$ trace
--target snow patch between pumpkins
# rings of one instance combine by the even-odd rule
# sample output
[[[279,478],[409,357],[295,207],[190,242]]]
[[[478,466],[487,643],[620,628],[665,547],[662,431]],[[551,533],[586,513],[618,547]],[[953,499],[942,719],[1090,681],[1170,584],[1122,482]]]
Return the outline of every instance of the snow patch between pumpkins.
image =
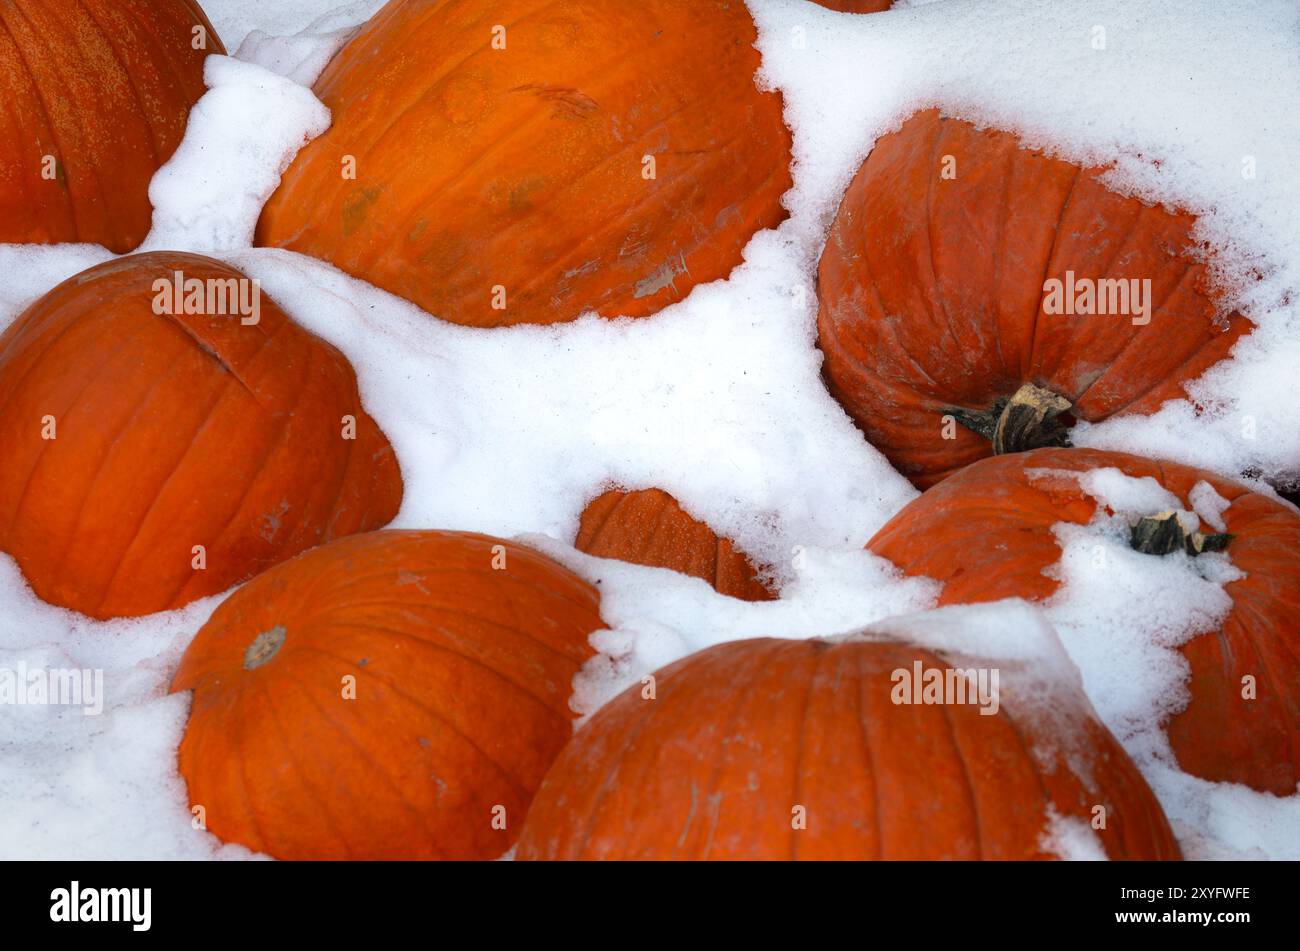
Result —
[[[821,386],[815,340],[815,265],[841,193],[876,138],[923,105],[1007,129],[1072,161],[1113,162],[1112,185],[1152,201],[1173,201],[1199,214],[1232,302],[1259,326],[1193,388],[1193,400],[1170,403],[1157,415],[1079,427],[1075,442],[1177,460],[1233,476],[1248,468],[1274,479],[1300,474],[1300,407],[1292,381],[1300,350],[1300,186],[1292,157],[1300,151],[1300,63],[1295,56],[1296,8],[1285,0],[1177,6],[1155,0],[943,0],[859,18],[785,0],[749,0],[759,28],[764,80],[784,92],[796,157],[789,221],[752,239],[742,268],[652,318],[480,331],[434,321],[413,306],[304,256],[248,247],[259,210],[299,146],[326,127],[327,112],[305,87],[352,30],[382,2],[206,0],[204,7],[236,58],[210,57],[204,75],[211,89],[195,109],[182,146],[152,184],[156,226],[146,245],[211,253],[246,271],[299,322],[345,351],[356,369],[363,399],[398,451],[408,491],[395,527],[455,528],[519,537],[598,583],[609,628],[594,638],[602,653],[578,675],[573,704],[585,715],[646,673],[715,642],[758,636],[827,636],[872,629],[918,638],[955,612],[980,635],[961,649],[975,653],[1059,641],[1049,680],[1082,684],[1092,705],[1134,757],[1161,800],[1188,857],[1300,857],[1300,795],[1283,799],[1179,773],[1157,721],[1185,701],[1178,645],[1224,615],[1230,557],[1138,556],[1122,544],[1123,515],[1175,508],[1157,487],[1094,472],[1084,486],[1118,513],[1085,526],[1060,526],[1062,591],[1041,610],[1017,602],[923,614],[938,592],[926,579],[906,579],[861,547],[915,492],[864,440]],[[107,702],[97,718],[69,708],[0,706],[0,856],[99,858],[249,857],[193,828],[174,760],[188,701],[164,692],[186,643],[222,598],[145,619],[97,623],[36,601],[9,558],[0,557],[0,664],[103,669]],[[722,598],[696,578],[584,556],[570,547],[582,507],[608,484],[663,488],[775,573],[782,600],[759,605]],[[98,246],[0,246],[0,329],[60,280],[112,256]],[[1098,845],[1085,824],[1045,816],[1044,842],[1065,858],[1096,858]],[[1211,526],[1222,502],[1207,484],[1190,502]],[[1107,49],[1093,50],[1094,26],[1106,28]]]

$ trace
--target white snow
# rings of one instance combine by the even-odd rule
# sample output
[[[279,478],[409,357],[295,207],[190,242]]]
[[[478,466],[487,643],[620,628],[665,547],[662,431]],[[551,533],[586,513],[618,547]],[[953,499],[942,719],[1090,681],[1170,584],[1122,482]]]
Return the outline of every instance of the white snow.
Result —
[[[712,643],[751,636],[833,636],[928,607],[937,587],[922,579],[907,581],[861,547],[915,492],[864,440],[820,384],[814,268],[841,193],[876,138],[923,105],[1001,127],[1072,160],[1114,164],[1113,187],[1197,211],[1228,297],[1259,329],[1196,385],[1197,406],[1178,400],[1153,417],[1114,420],[1076,430],[1076,441],[1196,464],[1229,476],[1250,467],[1269,479],[1300,478],[1300,402],[1292,379],[1300,356],[1300,183],[1293,157],[1300,152],[1300,10],[1289,0],[1189,4],[1167,0],[914,0],[889,13],[853,17],[786,0],[748,0],[760,27],[764,82],[782,89],[795,138],[795,186],[786,198],[791,220],[754,238],[738,271],[652,318],[480,331],[446,324],[313,258],[248,246],[260,206],[299,147],[327,125],[327,113],[304,86],[380,2],[208,0],[203,4],[232,56],[207,61],[209,92],[194,110],[184,144],[152,183],[155,229],[146,246],[206,252],[245,270],[300,323],[343,349],[356,368],[364,402],[394,443],[407,485],[397,526],[469,529],[522,537],[600,584],[608,630],[596,636],[603,654],[578,676],[573,704],[584,714],[647,672]],[[104,713],[0,707],[0,857],[246,857],[192,827],[174,757],[188,702],[164,692],[181,651],[221,597],[149,619],[96,623],[35,601],[9,558],[0,556],[0,666],[102,668],[107,692]],[[1194,779],[1172,769],[1156,721],[1183,701],[1179,644],[1223,615],[1230,556],[1151,558],[1130,553],[1107,521],[1061,528],[1063,592],[1044,611],[1079,671],[1092,704],[1140,762],[1190,855],[1300,858],[1300,795],[1282,799]],[[720,597],[698,579],[584,556],[569,547],[582,507],[608,483],[664,488],[776,573],[782,600],[755,605]],[[111,256],[101,247],[0,246],[0,329],[60,280]],[[1153,509],[1160,492],[1101,475],[1087,485],[1122,510]],[[989,609],[987,645],[1044,625],[1041,614],[1006,605]],[[1089,856],[1086,839],[1056,824],[1044,833],[1064,856]],[[1210,525],[1217,501],[1201,491],[1190,502]]]

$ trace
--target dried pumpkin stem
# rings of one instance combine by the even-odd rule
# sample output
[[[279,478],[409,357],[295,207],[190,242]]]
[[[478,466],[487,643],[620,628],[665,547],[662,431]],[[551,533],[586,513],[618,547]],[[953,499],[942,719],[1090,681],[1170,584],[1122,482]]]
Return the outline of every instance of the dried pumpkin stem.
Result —
[[[1231,534],[1223,533],[1205,534],[1198,531],[1187,532],[1175,512],[1170,511],[1143,518],[1130,530],[1130,545],[1136,551],[1147,554],[1164,555],[1181,550],[1194,557],[1204,552],[1225,550],[1233,538]]]
[[[951,407],[945,411],[967,428],[991,441],[995,455],[1018,452],[1047,447],[1064,447],[1070,445],[1068,429],[1058,417],[1073,405],[1065,398],[1050,390],[1031,383],[1024,383],[1010,399],[997,399],[988,411],[977,411]]]

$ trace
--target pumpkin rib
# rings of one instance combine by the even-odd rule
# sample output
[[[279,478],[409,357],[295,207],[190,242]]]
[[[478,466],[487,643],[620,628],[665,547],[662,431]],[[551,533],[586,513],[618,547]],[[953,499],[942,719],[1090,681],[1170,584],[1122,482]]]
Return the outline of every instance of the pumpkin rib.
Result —
[[[236,755],[234,758],[238,764],[240,783],[246,805],[246,814],[252,822],[256,838],[261,839],[261,844],[264,848],[268,841],[261,820],[254,805],[254,798],[252,794],[252,787],[249,781],[247,765],[242,756]],[[287,736],[279,724],[274,712],[266,720],[277,725],[282,737],[281,745],[286,748],[290,746]],[[242,741],[244,729],[240,728],[240,747],[244,745]]]
[[[407,799],[403,783],[385,769],[385,762],[382,757],[370,773],[379,776],[395,795],[395,801],[400,802],[418,827],[422,827],[432,840],[436,838],[436,831],[426,824],[423,811]],[[312,696],[301,679],[288,676],[288,680],[297,684],[307,703],[318,712],[317,722],[329,723],[334,733],[360,754],[361,758],[366,759],[367,750],[337,718],[329,715]],[[396,696],[419,708],[426,716],[433,712],[383,679],[371,674],[371,678],[384,686]],[[300,647],[298,651],[309,651],[337,660],[341,659],[320,649],[308,646]],[[518,781],[508,774],[476,747],[478,752],[494,766],[509,780],[518,786]],[[355,669],[361,673],[368,673],[364,667],[359,667],[353,662],[345,662],[345,667]],[[448,722],[453,733],[464,736]],[[347,844],[349,852],[353,851],[350,840]],[[435,715],[436,719],[446,723],[444,719]]]
[[[189,31],[192,44],[193,26],[203,27],[210,44],[203,61],[210,55],[227,55],[224,45],[205,13],[193,0],[177,0],[185,8],[192,20]],[[136,5],[131,5],[120,11],[140,26],[154,44],[164,49],[170,42],[160,29],[158,19],[141,15]],[[165,72],[173,85],[181,87],[189,81],[175,62],[167,58],[155,63],[161,74]],[[169,161],[184,136],[183,130],[180,141],[168,152],[165,142],[160,140],[160,130],[150,127],[155,153],[159,166]],[[206,94],[205,69],[201,66],[197,83],[204,88],[199,98]],[[85,5],[89,0],[78,0]],[[185,126],[189,127],[187,115]]]
[[[483,615],[479,615],[466,610],[461,606],[449,603],[441,603],[426,600],[415,608],[416,610],[453,611],[477,623],[521,633],[548,653],[565,660],[573,660],[572,656],[538,638],[502,622]],[[394,601],[365,601],[352,603],[350,607],[402,607],[407,610],[411,610],[410,606]],[[408,633],[404,636],[412,637],[423,644],[431,644],[435,642],[413,636]],[[543,593],[553,593],[547,589],[536,589]],[[465,574],[472,574],[466,570]]]
[[[260,473],[265,465],[280,447],[289,434],[291,422],[301,406],[306,392],[306,388],[299,388],[295,395],[293,403],[281,415],[273,434],[267,439],[259,461],[255,469]],[[231,514],[224,525],[217,531],[213,547],[218,546],[234,525],[242,512],[252,491],[259,481],[255,477],[244,484],[242,493],[233,507]],[[308,356],[309,362],[314,358]]]
[[[256,392],[248,385],[241,372],[237,371],[233,364],[201,338],[193,328],[178,320],[174,314],[166,314],[164,318],[164,326],[169,326],[175,329],[199,355],[208,358],[220,371],[232,377],[252,398],[259,409],[266,413],[266,409]],[[254,362],[275,339],[286,324],[280,324],[273,334],[268,334],[258,325],[263,338],[260,348],[250,355],[249,363]]]
[[[979,806],[979,801],[969,767],[966,762],[963,749],[959,741],[950,711],[947,704],[937,704],[939,711],[946,728],[948,737],[956,760],[959,764],[972,817],[974,821],[975,837],[975,860],[990,859],[984,844],[984,835]]]
[[[547,702],[516,681],[491,667],[482,660],[457,649],[453,644],[419,638],[409,632],[367,621],[366,627],[417,642],[424,648],[447,653],[471,665],[482,669],[497,679],[533,700],[547,713],[556,712]],[[321,627],[336,626],[354,626],[349,624],[341,625],[317,624]],[[506,625],[493,625],[505,628]]]
[[[165,477],[157,492],[153,493],[151,501],[139,519],[129,541],[125,547],[99,601],[98,610],[103,611],[104,605],[111,600],[117,580],[128,560],[139,544],[140,535],[166,489],[179,470],[175,467]],[[291,420],[301,402],[304,390],[299,390],[294,403],[279,420],[275,438],[268,441],[267,447],[256,468],[260,471],[288,433]],[[225,524],[217,533],[214,540],[205,547],[218,548],[229,530],[236,522],[257,482],[256,478],[243,484],[242,493]],[[186,576],[185,584],[192,580],[192,576]]]
[[[426,715],[441,723],[454,734],[462,739],[467,747],[472,749],[501,776],[507,780],[520,792],[527,794],[527,785],[503,764],[492,757],[478,744],[445,716],[399,688],[386,678],[381,677],[369,670],[343,658],[319,648],[307,646],[298,650],[307,650],[337,660],[366,674],[377,683],[392,691],[394,695],[406,701]],[[538,699],[528,691],[524,690],[515,682],[498,674],[500,678],[523,694]],[[547,714],[556,715],[556,711],[539,699],[539,704]],[[464,655],[459,655],[480,667],[485,666]],[[373,629],[396,633],[391,629],[377,628]]]
[[[91,496],[100,483],[104,471],[123,433],[133,426],[138,419],[141,410],[156,393],[163,381],[162,377],[144,390],[134,409],[118,428],[115,436],[106,444],[98,465],[87,484],[87,489],[82,495],[76,514],[70,523],[71,528],[60,550],[58,561],[65,560],[81,529],[87,505]],[[185,453],[189,452],[198,433],[192,434],[186,445]],[[169,376],[165,382],[173,382]]]
[[[826,652],[817,652],[812,655],[812,667],[808,674],[808,684],[799,717],[799,730],[795,743],[793,761],[795,765],[795,780],[792,792],[792,801],[797,804],[801,803],[802,766],[806,746],[808,726],[808,714],[813,699],[817,673]],[[789,851],[791,860],[798,860],[798,831],[791,822]]]
[[[141,116],[147,116],[149,111],[138,87],[134,71],[130,69],[121,57],[114,42],[114,38],[96,18],[85,0],[72,0],[84,12],[86,17],[95,27],[125,80],[124,87],[128,90]],[[161,166],[165,160],[161,155],[157,140],[157,130],[151,126],[148,130],[150,134],[147,140],[151,151],[151,156],[155,168]]]
[[[15,504],[14,513],[11,519],[7,534],[12,534],[19,523],[21,514],[36,473],[45,459],[49,445],[54,440],[46,440],[34,459],[22,492]],[[83,380],[83,385],[73,394],[69,406],[61,409],[59,415],[66,415],[92,385],[100,381],[103,377],[94,377]],[[109,359],[102,361],[101,366],[106,366],[111,359],[117,356],[138,339],[138,335],[122,338],[120,345],[106,355]],[[25,373],[20,379],[20,383],[29,374]],[[11,392],[16,393],[20,390],[16,387]],[[0,403],[0,411],[4,408]]]
[[[938,284],[938,270],[935,258],[935,249],[933,241],[935,204],[933,200],[934,181],[933,176],[927,177],[925,200],[925,216],[931,284]],[[960,341],[952,322],[952,317],[944,298],[939,296],[937,302],[942,313],[949,337],[956,343]],[[945,133],[944,125],[939,124],[931,146],[931,165],[937,156]]]
[[[1138,335],[1134,334],[1115,356],[1110,366],[1099,375],[1075,400],[1076,404],[1082,404],[1087,398],[1092,389],[1103,383],[1116,369],[1131,351],[1138,339]],[[1118,415],[1146,398],[1161,385],[1161,381],[1152,380],[1146,390],[1136,394],[1111,414]],[[1193,265],[1187,262],[1182,273],[1161,304],[1161,308],[1152,307],[1152,320],[1159,310],[1166,306],[1193,270]],[[1169,376],[1176,377],[1198,357],[1202,351],[1214,341],[1210,341],[1199,347],[1194,348],[1185,360],[1174,368]]]
[[[35,42],[40,44],[57,76],[60,83],[66,91],[68,85],[65,76],[58,68],[59,64],[52,48],[45,42],[46,38],[43,31],[36,29],[33,23],[22,11],[15,6],[15,11],[19,17],[27,21],[28,25]],[[72,118],[78,130],[78,138],[77,145],[80,146],[93,138],[82,119],[81,113],[73,109]],[[90,174],[94,179],[95,185],[93,192],[98,195],[108,194],[103,179],[97,166],[92,164],[87,166]],[[71,201],[71,191],[69,187],[69,201],[72,206],[73,217],[78,231],[81,231],[80,217],[76,203]],[[68,150],[66,145],[56,133],[54,137],[54,141],[59,149],[59,157],[62,158]],[[44,97],[41,97],[46,116],[51,116],[48,107],[44,105]],[[78,167],[79,171],[82,167],[79,162]]]
[[[330,734],[339,738],[365,758],[366,747],[355,740],[336,718],[331,716],[312,698],[302,677],[285,674],[285,679],[290,686],[296,687],[303,706],[316,712],[313,722],[328,725]],[[328,795],[317,797],[325,816],[325,826],[332,831],[343,846],[345,857],[349,859],[358,854],[356,844],[351,836],[344,831],[346,824],[338,819],[338,813],[327,805]],[[380,778],[395,795],[395,801],[401,804],[405,813],[413,818],[416,826],[430,832],[424,821],[424,815],[407,800],[402,785],[380,767],[376,766],[369,773]],[[336,792],[341,791],[350,804],[347,813],[365,811],[365,802],[356,795],[348,783],[335,783],[328,786],[328,791]],[[309,773],[297,760],[297,772],[301,783],[307,788],[316,785],[308,780]],[[272,715],[282,738],[282,746],[287,742],[287,734],[277,712]],[[273,698],[269,686],[263,683],[261,693],[269,703]],[[268,850],[274,844],[267,839]]]
[[[1083,174],[1083,167],[1075,165],[1072,179],[1060,207],[1056,225],[1052,232],[1052,237],[1045,260],[1044,269],[1037,286],[1044,287],[1056,261],[1060,234],[1080,180]],[[1041,308],[1041,298],[1039,298],[1037,310],[1031,324],[1031,337],[1026,353],[1026,368],[1023,374],[1027,379],[1033,375],[1033,369],[1041,364],[1038,355],[1039,328],[1040,324],[1036,317]]]
[[[873,743],[868,724],[863,697],[868,688],[868,674],[865,655],[859,654],[856,659],[856,668],[858,676],[858,683],[854,693],[856,700],[856,725],[862,744],[867,770],[864,775],[871,786],[872,816],[875,833],[875,846],[873,860],[882,860],[884,853],[884,833],[879,783],[879,777]]]

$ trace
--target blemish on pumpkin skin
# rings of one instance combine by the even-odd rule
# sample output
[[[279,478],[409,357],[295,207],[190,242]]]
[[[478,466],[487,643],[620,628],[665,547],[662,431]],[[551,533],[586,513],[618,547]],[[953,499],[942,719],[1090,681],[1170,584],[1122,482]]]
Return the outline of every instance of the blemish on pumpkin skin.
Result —
[[[381,194],[381,189],[377,187],[369,187],[353,193],[344,203],[342,210],[342,223],[344,236],[349,236],[362,226],[371,207]]]
[[[595,100],[575,88],[543,84],[527,84],[511,88],[510,92],[521,92],[532,93],[542,100],[552,103],[552,118],[574,120],[580,120],[599,110],[599,106]]]
[[[679,253],[676,260],[671,260],[667,262],[649,276],[636,283],[634,290],[634,298],[639,299],[653,295],[670,286],[675,290],[675,278],[680,275],[689,275],[689,271],[685,263],[683,254]]]

